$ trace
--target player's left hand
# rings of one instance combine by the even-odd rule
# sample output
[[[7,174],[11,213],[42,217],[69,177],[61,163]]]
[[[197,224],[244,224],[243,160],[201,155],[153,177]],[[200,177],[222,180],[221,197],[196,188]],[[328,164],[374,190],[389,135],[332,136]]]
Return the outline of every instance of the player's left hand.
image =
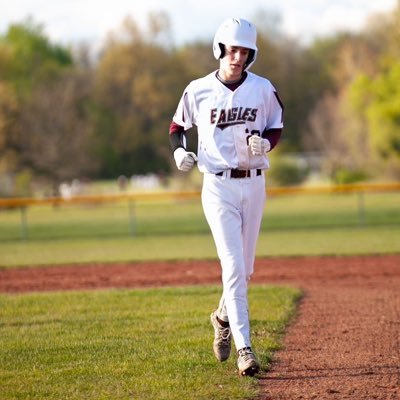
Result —
[[[271,147],[269,140],[256,135],[251,135],[248,141],[249,145],[251,151],[254,156],[259,156],[263,155],[269,151],[270,151]]]

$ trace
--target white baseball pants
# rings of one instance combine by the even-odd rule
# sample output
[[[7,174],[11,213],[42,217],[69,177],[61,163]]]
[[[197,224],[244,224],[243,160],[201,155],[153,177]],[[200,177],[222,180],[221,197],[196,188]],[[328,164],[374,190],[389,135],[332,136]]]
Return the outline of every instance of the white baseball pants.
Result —
[[[219,318],[229,321],[235,345],[237,350],[246,347],[251,347],[247,289],[248,282],[253,272],[256,248],[266,198],[264,174],[247,178],[232,178],[205,173],[203,178],[202,201],[204,213],[211,230],[221,264],[222,274],[223,291],[218,311]]]

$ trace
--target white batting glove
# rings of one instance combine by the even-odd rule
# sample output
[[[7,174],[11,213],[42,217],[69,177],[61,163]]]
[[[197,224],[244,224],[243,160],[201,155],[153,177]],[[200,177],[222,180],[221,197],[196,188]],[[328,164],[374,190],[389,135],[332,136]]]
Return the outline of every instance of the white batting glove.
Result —
[[[254,156],[259,156],[263,155],[269,151],[271,150],[271,145],[268,139],[262,138],[261,137],[256,135],[252,135],[249,139],[249,146],[251,151]]]
[[[174,158],[178,169],[186,172],[192,169],[194,165],[194,163],[198,160],[196,154],[192,152],[187,152],[184,148],[180,147],[174,151]]]

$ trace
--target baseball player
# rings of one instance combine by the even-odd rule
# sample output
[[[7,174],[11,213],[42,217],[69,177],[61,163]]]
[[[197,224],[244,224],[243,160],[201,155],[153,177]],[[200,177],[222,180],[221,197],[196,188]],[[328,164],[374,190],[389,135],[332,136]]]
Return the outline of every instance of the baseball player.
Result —
[[[196,163],[203,174],[202,203],[204,213],[211,230],[221,264],[223,289],[218,308],[210,314],[214,332],[213,350],[218,361],[225,361],[230,357],[232,336],[237,352],[237,364],[240,375],[253,375],[260,371],[260,365],[251,345],[247,290],[249,280],[252,275],[257,241],[266,197],[264,171],[269,168],[268,152],[272,150],[280,139],[283,126],[283,107],[276,91],[270,81],[248,71],[257,58],[256,27],[245,19],[231,18],[223,22],[216,32],[213,43],[213,53],[219,64],[219,69],[199,79],[190,82],[184,91],[169,129],[170,142],[177,168],[188,172]],[[186,136],[194,125],[198,131],[198,145],[197,154],[186,150]]]

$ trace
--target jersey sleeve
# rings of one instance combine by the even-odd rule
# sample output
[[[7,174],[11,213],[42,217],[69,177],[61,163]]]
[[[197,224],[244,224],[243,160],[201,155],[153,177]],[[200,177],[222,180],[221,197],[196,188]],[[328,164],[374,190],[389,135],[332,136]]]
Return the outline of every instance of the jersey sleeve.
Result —
[[[269,149],[272,150],[277,145],[280,140],[282,133],[282,128],[271,128],[273,129],[264,130],[263,134],[262,132],[262,137],[268,139],[270,143],[271,148]]]
[[[266,129],[270,129],[283,128],[284,122],[284,107],[282,102],[275,88],[271,84],[270,89],[267,114],[268,116]]]
[[[185,148],[184,147],[183,139],[184,131],[183,127],[177,124],[173,121],[172,121],[170,125],[169,134],[169,138],[170,146],[173,153],[177,148],[181,147]]]
[[[173,122],[183,127],[184,130],[186,131],[193,126],[193,117],[194,101],[193,101],[190,89],[190,84],[185,90],[180,100],[173,118]]]

